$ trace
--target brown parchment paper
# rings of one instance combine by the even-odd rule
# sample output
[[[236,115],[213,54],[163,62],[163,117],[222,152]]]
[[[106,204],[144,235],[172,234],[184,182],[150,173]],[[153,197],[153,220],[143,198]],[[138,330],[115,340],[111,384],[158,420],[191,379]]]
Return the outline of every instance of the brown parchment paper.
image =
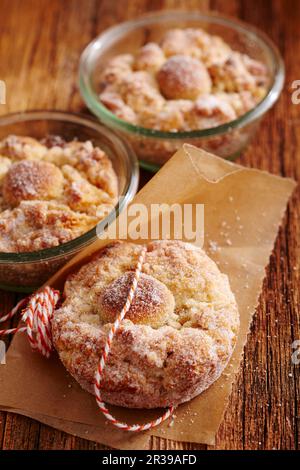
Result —
[[[278,177],[258,170],[245,168],[221,159],[189,145],[184,145],[136,196],[133,202],[148,205],[152,203],[192,203],[205,204],[205,228],[204,247],[208,253],[218,264],[221,270],[228,275],[239,306],[241,324],[237,345],[229,365],[218,381],[200,396],[176,409],[176,417],[172,426],[167,423],[146,433],[138,435],[121,431],[106,423],[98,410],[93,396],[83,391],[64,369],[55,354],[48,360],[31,351],[26,337],[20,334],[15,337],[7,355],[7,365],[0,365],[0,408],[26,415],[70,433],[120,449],[140,449],[147,448],[152,435],[180,441],[214,444],[216,434],[224,412],[234,377],[239,368],[241,357],[260,292],[265,270],[288,199],[296,183],[290,179]],[[84,262],[96,251],[108,242],[98,240],[74,258],[49,281],[50,285],[62,288],[67,273]],[[117,417],[130,423],[148,421],[159,414],[162,410],[132,410],[110,407]],[[122,213],[118,221],[122,231]]]

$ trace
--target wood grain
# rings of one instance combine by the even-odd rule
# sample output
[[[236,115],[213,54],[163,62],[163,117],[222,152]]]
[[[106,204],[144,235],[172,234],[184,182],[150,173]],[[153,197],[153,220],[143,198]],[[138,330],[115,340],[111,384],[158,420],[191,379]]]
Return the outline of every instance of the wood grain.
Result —
[[[284,56],[286,65],[286,84],[279,102],[266,118],[254,143],[240,159],[243,164],[299,179],[300,163],[300,105],[293,105],[291,101],[291,82],[300,78],[300,28],[300,3],[296,0],[267,0],[254,2],[250,0],[128,0],[64,0],[0,0],[0,79],[5,80],[7,88],[7,105],[0,105],[0,114],[25,109],[52,108],[76,111],[86,111],[79,94],[76,81],[79,55],[86,44],[108,26],[151,10],[184,8],[205,10],[212,9],[241,18],[266,31],[278,46]],[[300,387],[299,373],[300,367],[291,363],[292,343],[295,339],[300,339],[299,323],[299,282],[300,196],[298,190],[291,201],[272,255],[260,301],[249,338],[240,372],[232,392],[224,419],[217,436],[217,449],[295,449],[300,447],[299,409]],[[103,449],[103,446],[55,430],[30,419],[13,414],[0,412],[0,444],[3,449]],[[205,446],[167,441],[163,439],[152,438],[151,449],[201,449]],[[1,311],[6,312],[17,300],[17,295],[1,292]],[[145,182],[150,177],[145,172],[141,180]]]

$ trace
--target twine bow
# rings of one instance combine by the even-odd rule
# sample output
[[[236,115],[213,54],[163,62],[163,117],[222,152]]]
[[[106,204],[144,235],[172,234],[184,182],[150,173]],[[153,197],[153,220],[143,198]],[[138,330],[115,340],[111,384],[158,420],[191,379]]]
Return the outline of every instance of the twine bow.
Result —
[[[45,288],[22,300],[7,314],[0,318],[0,323],[7,321],[17,314],[19,310],[23,308],[21,312],[21,322],[26,325],[10,329],[0,330],[0,337],[21,332],[26,332],[32,349],[37,351],[48,359],[53,349],[52,335],[51,330],[51,323],[55,310],[57,304],[60,298],[60,292],[47,285]],[[107,420],[109,421],[116,427],[127,431],[136,432],[148,430],[157,426],[170,417],[174,411],[175,407],[171,406],[161,417],[142,425],[138,424],[129,425],[118,420],[109,412],[102,398],[101,391],[101,384],[106,363],[111,350],[113,340],[122,322],[130,308],[136,291],[142,268],[147,248],[143,248],[139,257],[135,271],[133,281],[124,306],[112,326],[107,336],[102,356],[101,356],[95,373],[94,382],[94,391],[98,407]]]

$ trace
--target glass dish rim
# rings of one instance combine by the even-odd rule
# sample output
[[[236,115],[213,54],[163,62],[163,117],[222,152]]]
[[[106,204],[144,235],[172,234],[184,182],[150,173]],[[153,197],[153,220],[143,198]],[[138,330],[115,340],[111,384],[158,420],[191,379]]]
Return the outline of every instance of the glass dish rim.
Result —
[[[79,65],[79,86],[82,97],[91,111],[106,124],[110,124],[113,128],[133,134],[140,135],[152,138],[178,140],[185,139],[202,138],[221,135],[235,128],[240,128],[256,120],[268,111],[277,100],[283,87],[285,75],[285,69],[282,57],[277,47],[265,33],[254,26],[236,18],[220,14],[216,12],[204,13],[198,11],[170,10],[163,12],[153,12],[108,28],[95,38],[86,46],[81,55]],[[97,94],[92,85],[89,73],[89,61],[94,50],[99,49],[104,41],[108,41],[116,34],[120,35],[137,27],[144,26],[154,21],[162,22],[170,17],[175,19],[179,17],[182,20],[189,19],[200,20],[223,25],[229,27],[245,34],[257,42],[270,53],[275,69],[273,80],[265,97],[252,109],[236,119],[227,123],[214,127],[202,130],[168,132],[137,126],[119,118],[105,107],[100,101]]]
[[[57,259],[78,251],[78,248],[83,248],[89,244],[97,238],[97,227],[101,232],[113,222],[132,199],[137,191],[139,180],[139,166],[137,158],[131,146],[119,136],[102,124],[94,117],[85,115],[81,113],[69,112],[52,109],[47,110],[39,109],[9,113],[0,117],[0,126],[24,121],[28,121],[42,119],[67,121],[79,125],[85,125],[92,128],[100,133],[104,133],[112,143],[116,142],[124,151],[128,158],[128,162],[131,168],[131,175],[114,209],[108,215],[89,231],[74,239],[54,247],[36,251],[17,253],[10,252],[8,253],[0,252],[0,264],[24,264],[32,262],[37,263]]]

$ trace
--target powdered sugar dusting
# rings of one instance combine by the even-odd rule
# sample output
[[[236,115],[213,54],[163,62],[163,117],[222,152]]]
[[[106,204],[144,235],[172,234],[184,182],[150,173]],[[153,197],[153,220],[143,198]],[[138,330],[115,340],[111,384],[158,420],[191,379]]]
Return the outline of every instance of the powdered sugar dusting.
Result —
[[[75,139],[71,142],[67,142],[59,136],[48,136],[40,142],[30,137],[12,135],[0,141],[0,152],[2,159],[9,159],[10,165],[5,162],[1,167],[2,183],[0,189],[0,196],[2,211],[0,211],[0,252],[15,252],[34,251],[58,245],[78,236],[95,226],[107,213],[108,208],[112,208],[115,204],[118,192],[118,182],[110,161],[104,152],[93,145],[91,141],[80,142]],[[66,166],[70,169],[68,178],[63,170]]]

